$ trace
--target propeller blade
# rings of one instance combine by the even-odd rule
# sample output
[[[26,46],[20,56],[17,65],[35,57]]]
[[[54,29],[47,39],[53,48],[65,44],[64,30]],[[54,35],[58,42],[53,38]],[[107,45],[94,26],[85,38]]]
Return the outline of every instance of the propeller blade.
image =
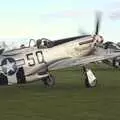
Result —
[[[96,26],[95,31],[95,35],[98,35],[99,33],[100,26],[101,18],[101,12],[97,12],[96,15]]]

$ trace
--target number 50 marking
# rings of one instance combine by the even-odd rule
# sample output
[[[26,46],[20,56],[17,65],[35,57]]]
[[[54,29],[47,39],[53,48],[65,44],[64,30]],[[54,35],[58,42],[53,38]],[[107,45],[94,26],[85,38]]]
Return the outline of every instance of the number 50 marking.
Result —
[[[26,55],[28,62],[29,67],[30,66],[34,66],[36,64],[35,60],[37,60],[38,65],[39,64],[43,62],[44,62],[44,58],[42,52],[43,51],[37,51],[36,50],[35,55],[32,53],[26,54]]]

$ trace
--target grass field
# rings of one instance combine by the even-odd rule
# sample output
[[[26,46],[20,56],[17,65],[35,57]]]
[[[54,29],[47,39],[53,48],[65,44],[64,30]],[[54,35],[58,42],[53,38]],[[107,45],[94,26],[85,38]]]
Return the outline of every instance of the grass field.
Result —
[[[84,87],[84,81],[80,79],[82,79],[80,71],[78,68],[73,69],[56,71],[52,72],[56,75],[57,82],[56,80],[56,86],[53,88],[44,88],[43,84],[41,83],[25,85],[24,86],[20,88],[16,86],[1,86],[0,89],[0,120],[119,120],[120,118],[120,72],[119,70],[111,69],[96,69],[94,68],[95,73],[98,79],[98,83],[97,87],[92,89],[88,89]]]

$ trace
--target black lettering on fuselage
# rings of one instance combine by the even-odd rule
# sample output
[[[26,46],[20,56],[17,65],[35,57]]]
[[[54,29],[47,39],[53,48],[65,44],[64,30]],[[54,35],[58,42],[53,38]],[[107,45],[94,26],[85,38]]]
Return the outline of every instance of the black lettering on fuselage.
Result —
[[[28,66],[33,66],[37,64],[40,64],[44,62],[44,57],[42,51],[36,51],[34,52],[33,52],[26,54],[27,62]]]

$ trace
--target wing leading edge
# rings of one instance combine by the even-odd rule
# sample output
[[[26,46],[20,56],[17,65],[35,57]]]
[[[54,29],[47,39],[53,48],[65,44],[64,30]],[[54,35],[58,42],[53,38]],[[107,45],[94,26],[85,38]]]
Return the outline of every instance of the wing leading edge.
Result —
[[[51,70],[62,69],[64,68],[71,67],[79,65],[81,66],[91,63],[104,60],[112,58],[119,56],[120,56],[120,53],[108,53],[110,54],[107,53],[103,55],[92,55],[79,58],[78,57],[76,58],[70,58],[62,60],[59,61],[53,64],[51,64],[47,67]]]

